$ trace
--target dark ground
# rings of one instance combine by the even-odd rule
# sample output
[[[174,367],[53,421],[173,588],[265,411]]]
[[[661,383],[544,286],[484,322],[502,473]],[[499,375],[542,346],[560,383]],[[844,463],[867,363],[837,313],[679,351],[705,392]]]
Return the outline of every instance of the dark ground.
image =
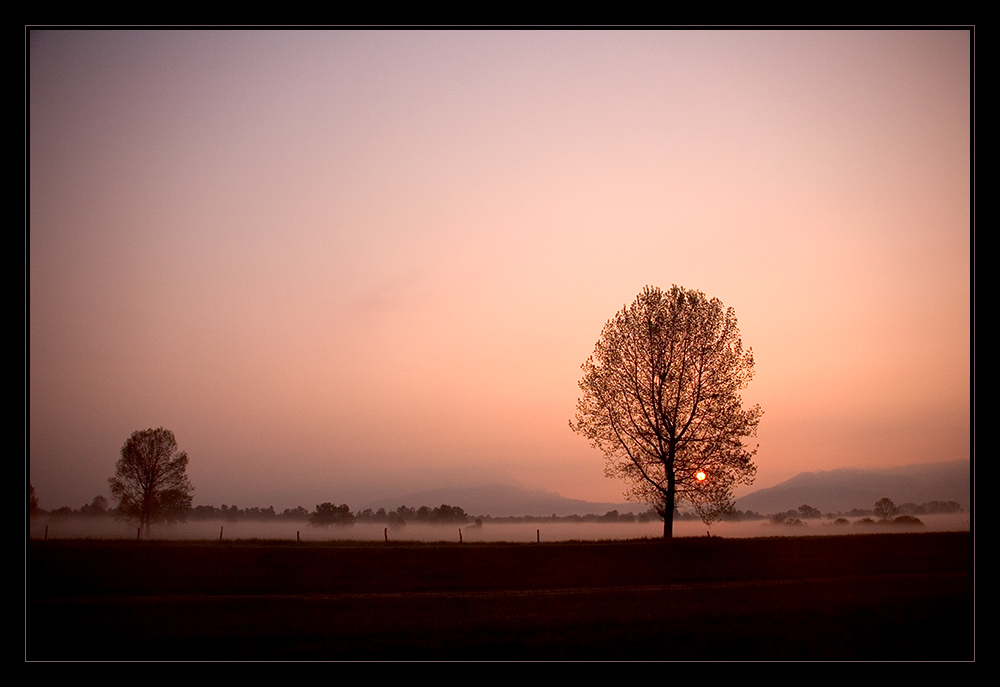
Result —
[[[718,660],[975,660],[971,535],[967,532],[752,539],[694,539],[518,544],[219,542],[30,541],[26,558],[25,653],[27,660]]]

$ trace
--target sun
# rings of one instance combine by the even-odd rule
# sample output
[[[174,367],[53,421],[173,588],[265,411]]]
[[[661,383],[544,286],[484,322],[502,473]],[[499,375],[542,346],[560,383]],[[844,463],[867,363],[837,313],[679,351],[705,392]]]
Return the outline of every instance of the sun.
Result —
[[[707,477],[705,472],[701,471],[698,471],[695,476],[698,481],[704,481]]]

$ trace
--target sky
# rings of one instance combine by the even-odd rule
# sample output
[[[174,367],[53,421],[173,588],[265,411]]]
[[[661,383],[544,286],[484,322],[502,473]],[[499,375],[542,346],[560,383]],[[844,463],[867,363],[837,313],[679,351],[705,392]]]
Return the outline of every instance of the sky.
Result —
[[[892,466],[969,458],[971,450],[971,39],[967,30],[360,31],[54,30],[27,34],[26,472],[43,508],[78,507],[107,492],[121,446],[134,430],[166,426],[188,454],[195,504],[288,508],[328,501],[352,505],[433,487],[509,483],[591,501],[621,501],[625,485],[604,476],[604,456],[571,430],[581,372],[605,322],[647,286],[695,288],[735,309],[745,345],[754,351],[757,375],[742,397],[762,406],[756,482],[737,496],[807,471]]]

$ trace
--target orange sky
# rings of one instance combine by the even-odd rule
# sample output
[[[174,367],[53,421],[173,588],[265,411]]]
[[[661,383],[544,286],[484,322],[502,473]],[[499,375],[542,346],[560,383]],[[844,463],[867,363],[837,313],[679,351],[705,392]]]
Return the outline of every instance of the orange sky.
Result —
[[[971,46],[969,31],[78,31],[29,33],[28,421],[30,477],[44,508],[77,507],[104,493],[123,441],[135,430],[165,425],[189,454],[196,504],[291,507],[327,501],[350,504],[445,484],[511,481],[587,500],[619,501],[623,486],[603,476],[603,458],[570,430],[580,370],[607,320],[647,285],[696,288],[734,308],[757,361],[757,377],[743,397],[762,406],[757,486],[770,486],[803,471],[933,462],[970,456]]]

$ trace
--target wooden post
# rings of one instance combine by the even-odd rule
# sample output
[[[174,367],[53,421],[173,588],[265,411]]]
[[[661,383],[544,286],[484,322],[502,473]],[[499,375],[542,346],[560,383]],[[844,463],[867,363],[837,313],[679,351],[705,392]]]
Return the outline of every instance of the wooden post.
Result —
[[[137,541],[141,540],[140,539],[141,532],[141,528],[140,526],[137,530]]]
[[[388,542],[388,527],[384,528],[384,533],[385,541]]]
[[[540,529],[536,529],[536,543],[540,543]]]
[[[458,531],[459,533],[459,540],[461,544],[462,542],[462,534],[461,529],[460,527]]]
[[[297,542],[300,542],[300,533],[298,530],[296,533],[296,538]]]
[[[221,542],[223,538],[223,534],[224,526],[220,526],[220,535],[219,539]]]
[[[44,540],[47,541],[48,527],[48,523],[47,525],[46,523],[45,528]]]

